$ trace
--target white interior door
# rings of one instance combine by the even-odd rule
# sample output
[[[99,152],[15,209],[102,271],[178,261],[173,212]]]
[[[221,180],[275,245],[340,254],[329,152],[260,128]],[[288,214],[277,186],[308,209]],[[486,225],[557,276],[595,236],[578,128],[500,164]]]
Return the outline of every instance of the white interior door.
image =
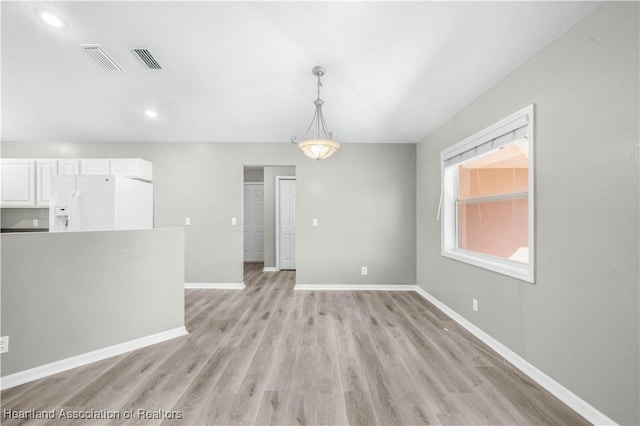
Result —
[[[295,219],[296,191],[295,178],[278,178],[279,210],[278,226],[279,232],[278,238],[279,244],[278,256],[279,258],[279,269],[283,269],[296,270],[296,228]]]
[[[264,191],[263,184],[244,184],[244,262],[259,262],[264,261]]]

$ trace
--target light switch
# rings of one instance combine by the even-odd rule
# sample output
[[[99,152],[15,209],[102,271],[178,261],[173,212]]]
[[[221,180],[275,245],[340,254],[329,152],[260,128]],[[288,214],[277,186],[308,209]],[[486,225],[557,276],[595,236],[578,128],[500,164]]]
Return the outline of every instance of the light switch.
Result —
[[[190,226],[191,224],[191,222],[190,217],[185,217],[185,224],[186,226]]]
[[[237,218],[233,217],[231,220],[231,225],[235,225],[233,226],[237,225]]]
[[[318,220],[317,218],[313,218],[312,223],[313,227],[318,227]]]

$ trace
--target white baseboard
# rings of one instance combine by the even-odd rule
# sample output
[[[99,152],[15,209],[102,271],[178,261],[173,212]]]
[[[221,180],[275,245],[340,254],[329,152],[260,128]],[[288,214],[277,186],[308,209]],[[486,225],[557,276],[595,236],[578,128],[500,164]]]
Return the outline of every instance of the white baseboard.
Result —
[[[3,390],[68,370],[138,349],[189,334],[184,326],[183,326],[162,332],[114,345],[68,358],[5,376],[0,379],[0,389]]]
[[[296,284],[293,290],[364,290],[371,291],[369,290],[390,291],[415,291],[416,285],[391,285],[383,284],[379,285],[369,284]]]
[[[430,294],[419,286],[415,286],[415,291],[438,308],[503,357],[517,368],[587,420],[596,425],[617,425],[614,421],[537,368],[520,356],[486,333]]]
[[[240,283],[185,283],[185,289],[232,289],[241,290],[245,288],[244,282]]]
[[[264,267],[263,270],[263,272],[276,272],[280,270],[275,267]]]

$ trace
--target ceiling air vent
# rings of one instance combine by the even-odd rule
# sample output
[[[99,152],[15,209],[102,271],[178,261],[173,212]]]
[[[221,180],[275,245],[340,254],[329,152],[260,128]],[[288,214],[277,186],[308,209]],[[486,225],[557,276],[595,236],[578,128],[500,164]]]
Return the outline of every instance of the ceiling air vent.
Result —
[[[83,44],[78,45],[83,49],[105,70],[111,72],[122,72],[123,68],[112,58],[109,55],[100,45],[92,44]]]
[[[149,69],[154,70],[159,70],[163,69],[162,67],[154,56],[152,52],[146,47],[130,47],[131,52]]]

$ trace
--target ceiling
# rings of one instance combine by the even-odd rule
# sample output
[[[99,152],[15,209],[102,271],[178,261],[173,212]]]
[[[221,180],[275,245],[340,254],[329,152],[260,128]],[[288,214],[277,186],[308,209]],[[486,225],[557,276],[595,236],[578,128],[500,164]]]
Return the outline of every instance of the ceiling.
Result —
[[[164,1],[114,2],[2,2],[2,63],[2,138],[6,141],[182,141],[213,142],[288,142],[291,136],[301,136],[312,118],[317,83],[310,69],[321,64],[328,70],[323,80],[324,115],[329,128],[341,142],[417,142],[599,6],[594,2],[168,2]],[[77,45],[100,44],[125,70],[114,74],[103,70]],[[133,46],[146,46],[154,53],[164,70],[146,70],[128,49]],[[50,10],[67,22],[66,29],[55,29],[42,21],[35,10]],[[145,109],[154,109],[159,115],[154,120],[144,116]]]

